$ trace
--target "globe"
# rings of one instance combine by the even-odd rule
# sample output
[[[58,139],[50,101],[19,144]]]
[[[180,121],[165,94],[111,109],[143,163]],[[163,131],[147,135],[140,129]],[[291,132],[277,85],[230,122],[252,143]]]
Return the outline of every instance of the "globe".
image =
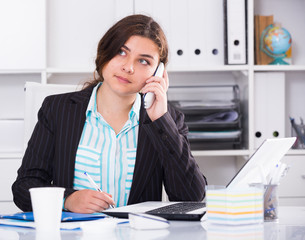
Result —
[[[286,57],[286,53],[289,49],[291,45],[292,41],[292,39],[290,33],[284,28],[271,24],[264,30],[261,36],[260,42],[260,46],[261,50],[274,59],[274,61],[268,64],[283,64],[285,65],[290,64],[282,60]]]

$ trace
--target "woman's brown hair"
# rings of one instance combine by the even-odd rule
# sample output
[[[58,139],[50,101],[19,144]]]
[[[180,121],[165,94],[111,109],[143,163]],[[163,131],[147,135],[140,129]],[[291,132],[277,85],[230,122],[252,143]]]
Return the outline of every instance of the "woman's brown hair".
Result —
[[[153,41],[158,47],[159,51],[160,61],[166,64],[168,61],[168,46],[166,38],[164,33],[159,24],[152,19],[151,17],[139,14],[131,15],[124,18],[119,21],[108,30],[99,42],[97,50],[97,56],[95,61],[96,69],[95,69],[98,74],[98,76],[92,81],[85,83],[85,87],[91,86],[103,81],[102,72],[105,65],[115,56],[116,56],[121,48],[126,42],[130,37],[135,35],[145,37]]]

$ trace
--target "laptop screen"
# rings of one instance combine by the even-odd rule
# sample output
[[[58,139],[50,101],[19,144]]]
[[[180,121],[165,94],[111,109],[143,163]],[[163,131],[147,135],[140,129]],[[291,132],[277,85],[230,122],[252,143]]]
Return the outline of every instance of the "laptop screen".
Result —
[[[248,186],[252,183],[262,183],[267,184],[272,177],[270,174],[294,143],[296,139],[294,136],[290,138],[266,139],[255,152],[250,158],[242,167],[227,185],[227,188],[244,187]]]

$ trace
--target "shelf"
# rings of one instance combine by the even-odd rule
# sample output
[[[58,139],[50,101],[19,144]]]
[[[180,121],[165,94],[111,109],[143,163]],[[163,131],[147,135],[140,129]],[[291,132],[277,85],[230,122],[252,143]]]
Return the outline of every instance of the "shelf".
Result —
[[[193,150],[192,153],[194,157],[205,156],[246,156],[250,154],[250,151],[248,150]]]
[[[220,66],[215,66],[191,67],[187,66],[177,67],[168,67],[168,72],[211,72],[220,71],[224,72],[229,71],[248,71],[251,67],[255,71],[305,71],[305,65],[253,65],[255,66],[247,65],[222,65]],[[81,69],[77,68],[49,68],[45,69],[4,69],[0,70],[0,74],[40,74],[44,72],[54,74],[52,73],[64,74],[83,73],[85,74],[94,72],[94,69],[88,68]]]
[[[0,74],[40,74],[46,70],[44,69],[0,69]]]
[[[0,152],[0,162],[2,158],[3,159],[22,159],[23,155],[23,153],[19,152]]]
[[[82,68],[84,69],[76,68],[47,68],[45,69],[10,69],[12,70],[6,69],[0,70],[0,74],[39,74],[43,73],[52,74],[72,74],[77,73],[75,74],[83,73],[85,74],[94,72],[94,68]],[[220,71],[224,72],[237,71],[248,71],[250,67],[247,65],[223,65],[219,66],[215,66],[191,67],[187,66],[177,67],[171,67],[169,66],[167,70],[170,72],[211,72]],[[274,71],[278,71],[279,67],[275,66],[269,67],[271,66],[255,66],[253,70],[259,70],[264,71],[272,69]],[[305,66],[293,66],[288,66],[288,71],[292,67],[294,68],[292,70],[298,69],[296,70],[305,70]],[[282,68],[287,69],[287,66],[279,66]]]
[[[172,67],[170,66],[167,68],[168,72],[207,72],[222,71],[226,72],[227,71],[242,71],[249,70],[249,66],[247,65],[223,65],[219,66],[204,66],[202,67],[198,66],[192,67],[188,66]],[[94,71],[93,67],[92,69],[86,68],[82,69],[76,68],[78,69],[70,68],[72,69],[66,68],[47,68],[46,71],[48,73],[61,73],[65,74],[78,73],[90,73],[94,72]]]
[[[305,65],[256,65],[252,68],[254,68],[254,71],[305,71]]]
[[[46,71],[47,74],[57,74],[55,73],[61,74],[65,74],[82,73],[86,74],[88,73],[92,73],[94,72],[94,68],[90,69],[84,68],[85,69],[74,68],[76,69],[72,68],[70,69],[68,68],[47,68]]]
[[[242,71],[249,70],[249,66],[247,65],[229,65],[211,66],[207,66],[209,65],[201,67],[196,66],[192,67],[191,66],[187,66],[173,67],[169,66],[168,71],[171,72],[206,72],[223,71],[223,72],[230,71]]]

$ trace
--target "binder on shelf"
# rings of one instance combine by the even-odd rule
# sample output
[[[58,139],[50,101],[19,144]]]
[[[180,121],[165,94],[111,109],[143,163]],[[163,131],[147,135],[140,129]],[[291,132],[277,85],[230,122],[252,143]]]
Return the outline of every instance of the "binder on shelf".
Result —
[[[189,24],[187,20],[188,18],[188,4],[189,4],[187,0],[174,1],[172,0],[171,5],[169,11],[170,16],[171,36],[170,49],[171,47],[171,58],[170,63],[175,67],[184,67],[188,65],[189,61],[188,36],[189,36],[188,28],[189,30]]]
[[[167,1],[157,0],[135,0],[135,13],[142,13],[153,17],[162,27],[167,37],[170,50],[170,55],[169,68],[185,68],[190,67],[194,68],[203,67],[209,65],[223,65],[224,59],[224,47],[223,40],[224,36],[223,29],[224,24],[223,19],[223,0],[195,0],[191,1],[187,0],[171,0]]]
[[[260,146],[264,139],[276,138],[280,138],[285,137],[285,72],[268,72],[264,73],[262,72],[260,73],[255,73],[254,84],[254,117],[254,126],[255,142],[254,144],[256,148]]]
[[[246,30],[246,26],[247,14],[246,13],[247,9],[245,0],[224,0],[224,9],[225,31],[225,64],[247,64],[247,53]]]
[[[213,65],[222,66],[224,63],[224,30],[223,32],[224,26],[224,21],[223,0],[208,0],[204,1],[205,14],[204,25],[203,23],[204,29],[204,33],[206,40],[205,39],[206,45],[206,50],[204,54],[206,54],[205,65]],[[198,28],[197,24],[194,24],[197,30]]]
[[[264,65],[268,64],[273,61],[273,58],[272,58],[262,51],[260,49],[260,40],[262,33],[267,26],[274,23],[273,16],[273,15],[268,16],[256,15],[255,14],[254,21],[255,39],[254,44],[255,42],[255,64],[260,65]]]
[[[205,1],[199,0],[192,0],[188,5],[188,17],[189,21],[188,28],[188,49],[187,49],[189,56],[189,63],[188,65],[197,67],[198,66],[204,66],[207,61],[207,46],[206,42],[208,34],[207,35],[206,29],[207,23],[205,22],[205,18],[206,14],[204,14],[206,10],[205,3],[211,0]]]

